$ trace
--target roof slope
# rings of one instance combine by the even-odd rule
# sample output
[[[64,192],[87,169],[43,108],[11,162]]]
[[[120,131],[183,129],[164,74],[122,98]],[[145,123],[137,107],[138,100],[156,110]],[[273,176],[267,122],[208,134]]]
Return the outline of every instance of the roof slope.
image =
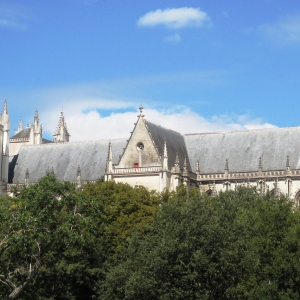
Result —
[[[29,182],[36,182],[45,175],[46,171],[49,171],[53,168],[55,174],[58,180],[73,181],[77,179],[77,169],[79,164],[81,171],[81,176],[82,180],[96,180],[104,175],[108,150],[109,140],[102,140],[98,141],[79,142],[67,143],[56,143],[37,145],[21,146],[17,164],[14,170],[14,183],[24,183],[26,170],[28,167],[29,173]],[[126,144],[126,139],[116,139],[111,140],[113,155],[113,163],[117,163],[120,155],[122,152]]]
[[[180,168],[183,168],[184,160],[187,156],[187,161],[188,169],[191,170],[191,167],[189,163],[188,154],[185,143],[184,138],[181,134],[177,132],[160,126],[145,120],[147,127],[150,132],[155,144],[158,148],[158,152],[163,155],[164,144],[164,140],[166,140],[167,145],[168,161],[168,165],[169,171],[174,165],[176,157],[176,153],[178,153],[179,160],[180,164]]]
[[[28,127],[24,129],[17,133],[9,139],[29,138],[30,134],[31,128]]]
[[[291,128],[275,128],[255,130],[204,134],[189,134],[184,136],[188,151],[190,161],[194,170],[199,159],[200,174],[217,173],[224,173],[225,159],[228,159],[229,169],[230,172],[242,172],[257,171],[260,156],[262,159],[263,170],[271,171],[274,170],[285,170],[287,156],[289,156],[291,169],[295,169],[300,168],[300,127],[293,127]]]

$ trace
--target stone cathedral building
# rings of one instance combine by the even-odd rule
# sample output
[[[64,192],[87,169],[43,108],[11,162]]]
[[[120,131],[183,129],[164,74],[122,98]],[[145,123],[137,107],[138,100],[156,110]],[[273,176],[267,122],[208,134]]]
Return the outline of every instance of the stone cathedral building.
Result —
[[[277,197],[281,194],[287,195],[299,205],[300,199],[300,127],[263,129],[242,131],[207,133],[181,134],[148,121],[143,114],[142,107],[128,139],[106,139],[95,141],[69,142],[70,135],[63,114],[59,118],[58,125],[53,135],[53,142],[42,138],[42,130],[37,110],[34,115],[32,125],[23,129],[21,119],[18,128],[9,140],[10,125],[6,101],[1,116],[0,136],[2,145],[1,168],[1,187],[2,195],[10,191],[13,186],[28,185],[36,182],[48,172],[53,172],[59,181],[70,181],[75,183],[79,188],[88,182],[94,182],[102,177],[106,180],[127,183],[133,186],[142,185],[150,189],[160,192],[166,189],[172,191],[181,183],[189,187],[194,186],[198,187],[200,192],[215,195],[220,191],[235,189],[239,186],[254,186],[263,194],[268,191]]]

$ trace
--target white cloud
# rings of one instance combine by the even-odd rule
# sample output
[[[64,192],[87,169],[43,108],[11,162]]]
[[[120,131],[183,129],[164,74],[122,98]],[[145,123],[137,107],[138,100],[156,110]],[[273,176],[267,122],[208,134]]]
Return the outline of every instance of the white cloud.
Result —
[[[175,35],[166,36],[164,40],[168,42],[174,43],[178,43],[181,42],[181,38],[179,34],[173,34]]]
[[[183,8],[172,8],[163,10],[159,9],[155,11],[152,11],[147,13],[139,19],[137,24],[141,26],[150,26],[163,25],[170,28],[196,27],[201,27],[207,25],[211,25],[211,20],[207,13],[199,9],[201,8],[181,7]]]
[[[98,109],[89,109],[89,104],[77,103],[69,104],[64,108],[65,112],[65,117],[71,137],[71,141],[90,140],[121,138],[128,138],[132,130],[137,119],[138,109],[133,112],[130,106],[122,112],[111,113],[106,116],[102,116],[99,110],[104,103],[102,101],[102,105],[98,105]],[[244,130],[261,128],[276,127],[268,123],[263,123],[261,119],[251,119],[248,115],[236,116],[214,116],[209,120],[185,107],[176,107],[170,110],[158,110],[154,108],[144,109],[145,119],[162,126],[172,129],[181,133],[192,133],[221,131]],[[42,112],[44,125],[43,130],[53,134],[59,119],[59,109],[47,110]],[[115,105],[109,100],[109,105]],[[117,108],[120,105],[115,104]]]
[[[295,15],[285,16],[276,22],[272,23],[267,23],[260,25],[257,29],[258,34],[263,37],[267,39],[273,43],[281,45],[285,45],[300,44],[300,13]]]

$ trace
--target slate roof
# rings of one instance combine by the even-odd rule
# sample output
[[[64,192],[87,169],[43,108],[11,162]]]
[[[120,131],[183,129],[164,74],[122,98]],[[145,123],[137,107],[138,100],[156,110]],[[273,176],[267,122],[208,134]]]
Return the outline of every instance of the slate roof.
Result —
[[[178,153],[179,160],[180,164],[180,168],[183,168],[184,160],[187,156],[187,162],[188,170],[191,170],[191,167],[189,163],[188,154],[185,143],[184,138],[181,134],[177,132],[160,126],[145,120],[147,126],[155,143],[158,148],[158,152],[163,156],[164,142],[165,139],[167,144],[168,162],[168,167],[170,171],[174,165],[176,157],[176,153]]]
[[[103,176],[105,172],[106,162],[108,150],[109,140],[101,140],[97,141],[92,141],[65,143],[53,143],[38,145],[27,145],[21,147],[16,165],[14,171],[13,183],[24,183],[26,170],[28,167],[29,173],[29,182],[37,182],[41,177],[45,176],[46,170],[51,171],[52,167],[58,180],[63,181],[73,181],[77,179],[77,169],[79,164],[81,171],[81,180],[96,180]],[[126,144],[126,139],[116,139],[111,140],[113,155],[113,164],[117,163],[122,152]]]
[[[229,172],[250,172],[258,170],[259,158],[262,157],[263,170],[269,171],[278,170],[285,170],[286,166],[286,159],[289,155],[290,165],[291,169],[300,169],[300,127],[293,127],[289,128],[276,128],[242,131],[202,134],[188,134],[184,136],[185,141],[188,151],[190,162],[195,172],[197,161],[199,159],[200,174],[219,173],[224,173],[225,160],[228,159],[229,168]]]
[[[19,132],[10,138],[11,139],[27,138],[29,138],[30,134],[31,128],[28,127],[24,129]]]
[[[180,159],[180,165],[182,169],[185,156],[188,156],[188,170],[195,172],[198,160],[201,174],[224,173],[225,160],[228,158],[229,172],[253,172],[258,170],[259,158],[262,158],[263,171],[285,170],[288,155],[291,169],[300,169],[300,127],[284,128],[277,128],[217,133],[206,133],[182,135],[172,130],[157,125],[148,121],[145,121],[159,153],[163,156],[164,140],[166,140],[169,160],[169,169],[173,168],[177,151]],[[40,145],[21,146],[19,156],[14,158],[16,160],[13,182],[24,183],[26,169],[28,166],[30,177],[30,182],[35,182],[45,175],[45,171],[53,169],[59,180],[76,181],[78,164],[80,166],[82,180],[95,180],[104,175],[106,163],[109,140],[100,140],[100,141],[61,143],[52,143]],[[125,138],[111,140],[113,155],[113,164],[117,164],[127,142]]]

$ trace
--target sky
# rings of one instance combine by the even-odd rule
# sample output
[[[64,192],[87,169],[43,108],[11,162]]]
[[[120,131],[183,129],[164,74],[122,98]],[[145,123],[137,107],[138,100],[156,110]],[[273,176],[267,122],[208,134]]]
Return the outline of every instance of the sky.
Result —
[[[129,137],[137,118],[139,105],[143,104],[145,119],[182,133],[194,133],[218,131],[245,130],[258,128],[299,126],[300,66],[300,2],[293,0],[232,0],[228,1],[204,0],[153,0],[149,1],[131,0],[126,1],[114,0],[0,0],[0,103],[7,99],[11,122],[11,137],[18,126],[18,120],[22,118],[23,126],[31,125],[36,108],[43,127],[43,136],[51,140],[62,110],[71,136],[69,141],[104,139]]]

